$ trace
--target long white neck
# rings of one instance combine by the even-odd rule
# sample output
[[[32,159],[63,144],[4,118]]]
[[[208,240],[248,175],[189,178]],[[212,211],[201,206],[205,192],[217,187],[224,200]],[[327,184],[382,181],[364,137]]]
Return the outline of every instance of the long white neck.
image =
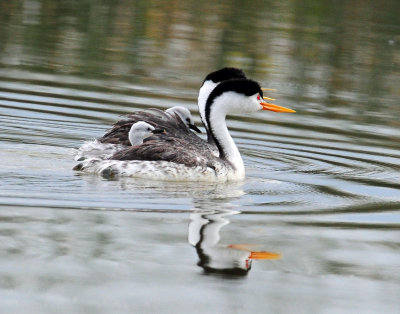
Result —
[[[208,121],[210,126],[210,130],[216,144],[219,150],[220,158],[230,162],[237,172],[244,175],[245,171],[244,164],[239,151],[230,134],[227,127],[226,122],[226,116],[228,112],[230,103],[230,97],[229,92],[225,94],[220,96],[218,100],[218,104],[214,103],[210,108],[209,118]]]
[[[206,80],[202,86],[199,91],[198,102],[199,114],[200,112],[201,119],[206,129],[209,143],[213,143],[214,142],[209,131],[209,128],[207,122],[205,110],[207,100],[210,94],[218,84],[211,81],[212,80]]]

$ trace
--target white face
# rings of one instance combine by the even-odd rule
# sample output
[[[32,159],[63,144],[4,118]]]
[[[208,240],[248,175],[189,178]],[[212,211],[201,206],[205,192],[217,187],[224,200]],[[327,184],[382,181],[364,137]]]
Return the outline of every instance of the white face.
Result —
[[[261,102],[264,102],[264,100],[262,96],[258,93],[254,94],[256,95],[250,96],[250,97],[255,104],[256,104],[257,109],[254,110],[256,111],[261,110],[263,109],[263,105],[262,107]]]
[[[221,101],[224,109],[220,108],[227,114],[232,113],[236,113],[240,114],[253,112],[263,109],[262,105],[260,104],[262,100],[261,96],[257,93],[251,96],[248,96],[231,91],[224,93],[218,97],[217,97],[215,101]]]
[[[131,129],[129,133],[129,138],[132,145],[136,145],[141,143],[144,139],[153,135],[152,131],[156,128],[147,123],[142,121],[141,121],[132,125]]]
[[[155,128],[149,124],[145,122],[141,121],[136,123],[132,126],[132,128],[134,133],[151,133]]]
[[[172,114],[178,114],[178,115],[184,123],[188,126],[191,124],[193,125],[194,123],[194,121],[189,110],[187,108],[179,106],[177,106],[166,110],[167,113]]]

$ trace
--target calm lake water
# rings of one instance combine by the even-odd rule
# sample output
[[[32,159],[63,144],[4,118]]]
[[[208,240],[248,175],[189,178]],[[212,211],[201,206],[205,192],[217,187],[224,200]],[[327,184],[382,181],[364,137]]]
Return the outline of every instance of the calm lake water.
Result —
[[[356,313],[400,313],[400,1],[390,1],[92,1],[0,1],[0,305],[2,313]],[[163,109],[176,105],[187,106],[200,124],[196,103],[198,90],[206,74],[224,66],[238,66],[264,87],[275,88],[268,95],[277,99],[275,103],[295,109],[297,114],[258,113],[248,116],[232,116],[229,120],[230,130],[243,156],[247,173],[246,181],[233,184],[167,183],[126,178],[109,180],[93,175],[83,175],[72,171],[74,151],[86,140],[100,136],[124,113],[151,107]],[[242,261],[230,244],[245,244],[258,250],[280,253],[281,259],[252,261],[251,270],[238,274],[209,271],[224,257],[237,266]],[[216,240],[203,248],[208,238]]]

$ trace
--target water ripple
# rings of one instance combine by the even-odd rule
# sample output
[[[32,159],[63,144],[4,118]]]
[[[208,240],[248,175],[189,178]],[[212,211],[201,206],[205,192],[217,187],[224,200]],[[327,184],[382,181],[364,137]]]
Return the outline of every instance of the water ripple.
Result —
[[[345,120],[315,119],[307,112],[294,115],[259,114],[246,117],[231,117],[228,122],[231,132],[241,151],[246,165],[248,177],[244,189],[234,190],[227,194],[227,188],[218,193],[224,197],[246,194],[236,203],[246,211],[277,215],[307,215],[356,212],[368,212],[373,204],[382,204],[372,211],[392,210],[397,207],[400,171],[400,156],[398,148],[392,141],[400,135],[395,131],[371,135],[369,131],[358,128],[347,128]],[[75,196],[70,196],[70,188],[82,179],[71,172],[73,148],[77,148],[82,141],[101,136],[121,114],[150,107],[163,108],[174,105],[189,105],[198,123],[199,118],[195,105],[195,96],[184,90],[179,94],[172,94],[168,88],[156,93],[150,86],[132,85],[120,82],[108,86],[102,81],[81,80],[66,76],[64,81],[50,76],[19,78],[16,72],[7,76],[4,71],[0,71],[0,96],[1,110],[0,123],[1,139],[6,150],[2,153],[5,160],[11,160],[13,155],[32,149],[34,145],[40,144],[26,158],[37,162],[37,170],[17,174],[13,172],[3,172],[7,186],[0,196],[6,204],[42,204],[46,198],[54,206],[78,206],[84,194],[74,187]],[[140,185],[127,182],[108,182],[94,178],[90,184],[108,186],[112,192],[99,196],[95,189],[85,190],[85,207],[99,208],[98,204],[118,192],[118,186],[124,189],[134,189],[136,198],[145,195],[146,201],[136,201],[135,208],[144,207],[183,209],[187,201],[178,196],[189,189],[182,186],[173,190],[162,185],[159,196],[149,201],[148,191]],[[41,173],[40,167],[44,166],[48,157],[63,164],[63,173],[70,172],[70,180],[64,180],[62,176],[55,175],[49,180],[49,174]],[[158,203],[166,194],[172,197],[179,197],[177,201],[166,207]],[[38,187],[30,193],[18,191],[25,182]],[[120,200],[113,205],[120,209],[128,208],[129,201]],[[195,194],[204,195],[204,187],[191,187]],[[56,196],[50,197],[42,190],[52,188]],[[13,150],[5,143],[21,143],[28,146],[14,146]],[[25,158],[17,158],[17,162],[24,168]],[[64,155],[57,148],[70,150]],[[105,208],[113,208],[109,202],[105,202]],[[153,196],[158,194],[152,185]],[[52,152],[48,156],[45,147]]]

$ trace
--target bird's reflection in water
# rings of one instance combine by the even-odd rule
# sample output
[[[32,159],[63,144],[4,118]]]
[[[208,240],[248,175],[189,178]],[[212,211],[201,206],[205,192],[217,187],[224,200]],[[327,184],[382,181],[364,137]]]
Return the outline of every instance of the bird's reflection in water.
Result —
[[[213,273],[228,276],[245,276],[251,268],[252,260],[257,259],[276,259],[280,258],[280,254],[271,252],[261,251],[251,251],[252,245],[230,244],[232,245],[220,245],[220,232],[223,227],[231,222],[227,218],[240,212],[222,210],[217,211],[211,211],[195,212],[190,215],[191,220],[189,226],[188,239],[190,244],[195,247],[199,260],[198,265],[204,269],[205,273]]]
[[[269,252],[251,250],[256,246],[252,245],[235,244],[225,245],[219,244],[221,229],[230,222],[228,217],[240,213],[232,209],[236,207],[231,202],[238,199],[245,194],[243,188],[244,182],[236,182],[220,184],[202,184],[198,182],[186,182],[182,183],[176,182],[173,185],[168,182],[156,181],[149,181],[127,178],[119,178],[115,181],[90,177],[88,178],[84,177],[90,184],[111,185],[114,181],[125,190],[133,190],[144,194],[147,190],[151,190],[151,194],[145,194],[147,199],[151,198],[155,201],[165,199],[165,195],[190,198],[194,205],[195,211],[190,213],[190,219],[188,239],[190,244],[195,248],[199,258],[198,265],[204,269],[205,273],[210,274],[220,274],[230,278],[244,276],[251,270],[252,260],[257,259],[279,259],[281,254]],[[179,212],[175,209],[171,211],[161,210],[163,212]]]

